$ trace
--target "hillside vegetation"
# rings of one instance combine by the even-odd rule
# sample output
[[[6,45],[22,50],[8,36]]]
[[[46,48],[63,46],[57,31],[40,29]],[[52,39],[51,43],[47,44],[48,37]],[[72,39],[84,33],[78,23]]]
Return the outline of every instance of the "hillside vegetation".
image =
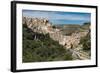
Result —
[[[23,62],[40,62],[44,61],[42,62],[47,61],[55,61],[68,60],[72,60],[72,57],[70,52],[66,51],[65,47],[61,45],[58,45],[60,44],[56,41],[52,40],[49,36],[49,34],[43,34],[37,33],[32,31],[31,29],[27,28],[27,26],[23,25]]]
[[[92,50],[91,49],[91,40],[90,33],[88,33],[85,37],[81,38],[80,43],[81,44],[83,45],[83,50],[88,51]]]

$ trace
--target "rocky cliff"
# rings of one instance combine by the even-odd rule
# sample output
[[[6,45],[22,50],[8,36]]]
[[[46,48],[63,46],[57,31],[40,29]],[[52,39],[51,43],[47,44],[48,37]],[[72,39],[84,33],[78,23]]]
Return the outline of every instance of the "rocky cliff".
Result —
[[[45,34],[49,32],[50,29],[51,31],[51,27],[52,25],[53,24],[49,23],[50,22],[46,19],[35,18],[23,17],[23,19],[22,23],[27,25],[28,27],[29,28],[33,30],[35,32],[41,33]]]

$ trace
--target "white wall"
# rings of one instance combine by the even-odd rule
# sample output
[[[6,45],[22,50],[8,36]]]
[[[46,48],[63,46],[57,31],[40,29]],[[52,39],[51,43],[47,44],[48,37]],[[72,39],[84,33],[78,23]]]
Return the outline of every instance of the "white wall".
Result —
[[[12,0],[1,0],[0,3],[0,73],[11,73],[10,70],[10,1]],[[97,67],[99,68],[88,68],[74,69],[57,70],[46,71],[42,71],[34,72],[34,73],[99,73],[100,71],[100,67]],[[38,1],[42,2],[42,1],[47,2],[66,3],[77,4],[81,4],[85,5],[83,4],[90,5],[99,5],[99,9],[100,7],[100,0],[30,0],[33,1]],[[99,30],[97,31],[100,31],[100,25],[98,25],[99,27],[98,26]],[[100,38],[98,40],[99,40],[99,44],[100,42]],[[99,32],[99,38],[100,36],[100,34]],[[100,51],[100,49],[98,48],[99,50],[97,51]],[[29,72],[29,73],[33,73],[33,72]],[[98,21],[100,19],[99,17]],[[100,57],[99,59],[99,61],[100,61]],[[100,66],[100,64],[99,62],[99,66]],[[99,12],[100,13],[100,9]],[[100,16],[100,14],[98,15]],[[100,52],[99,55],[100,56]]]

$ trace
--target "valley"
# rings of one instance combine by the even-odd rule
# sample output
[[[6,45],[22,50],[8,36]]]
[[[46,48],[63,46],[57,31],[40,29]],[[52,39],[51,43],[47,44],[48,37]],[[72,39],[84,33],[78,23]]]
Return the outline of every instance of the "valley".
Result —
[[[24,29],[25,28],[29,30],[27,31],[23,30],[25,31],[23,33],[27,32],[31,33],[31,35],[27,33],[27,35],[23,35],[23,37],[26,37],[28,34],[31,38],[31,40],[33,43],[30,43],[33,45],[35,41],[36,42],[41,42],[39,47],[43,47],[42,48],[40,51],[42,52],[43,49],[47,50],[49,49],[45,49],[48,48],[47,45],[45,48],[44,46],[46,45],[42,43],[45,43],[47,41],[49,47],[51,47],[50,50],[51,48],[52,50],[54,45],[52,44],[56,44],[56,46],[58,44],[59,49],[61,49],[66,52],[61,52],[61,55],[59,55],[58,54],[59,58],[55,58],[51,59],[52,60],[58,60],[56,61],[63,60],[82,60],[91,59],[91,49],[90,45],[91,47],[90,40],[91,40],[90,37],[90,24],[89,22],[85,23],[82,25],[77,25],[79,24],[75,25],[73,24],[59,25],[61,24],[57,25],[53,25],[53,24],[48,21],[50,20],[37,18],[32,17],[34,18],[23,17],[23,21],[22,21]],[[48,54],[49,52],[45,55],[48,55],[48,56],[47,58],[46,56],[44,60],[40,60],[42,61],[51,61],[48,58],[49,56]],[[50,41],[51,41],[52,40],[51,46],[49,42]],[[54,48],[56,51],[57,47],[57,46]],[[26,58],[26,56],[24,53],[24,57]],[[33,59],[33,55],[29,55],[32,57]],[[29,38],[24,38],[26,39],[22,39],[25,40]],[[62,47],[62,48],[60,47],[61,45]],[[61,58],[60,58],[61,56],[63,57]],[[36,44],[35,46],[37,47]],[[25,49],[27,46],[24,48]],[[56,57],[57,57],[57,55],[55,56]],[[25,59],[24,61],[26,62]],[[26,45],[25,43],[24,45]],[[57,54],[56,52],[55,54]],[[34,46],[33,47],[34,49]],[[38,54],[37,55],[38,57]]]

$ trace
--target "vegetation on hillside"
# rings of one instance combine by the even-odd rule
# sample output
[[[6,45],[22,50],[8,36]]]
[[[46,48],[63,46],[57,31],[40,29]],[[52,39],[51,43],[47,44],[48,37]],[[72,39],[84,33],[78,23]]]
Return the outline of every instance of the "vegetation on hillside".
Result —
[[[86,22],[88,23],[85,23],[82,25],[82,29],[87,30],[88,30],[88,33],[85,37],[81,38],[80,43],[81,44],[83,45],[83,50],[87,50],[87,51],[91,50],[91,42],[90,29],[90,22]]]
[[[27,28],[27,26],[25,25],[23,25],[23,54],[22,58],[23,57],[22,61],[26,63],[29,62],[38,62],[53,61],[57,61],[68,60],[72,60],[72,56],[70,52],[68,51],[66,51],[65,47],[61,45],[58,45],[60,44],[56,41],[52,40],[49,36],[49,34],[45,34],[33,32],[31,29]]]
[[[80,43],[81,44],[83,45],[83,50],[87,51],[91,50],[91,40],[90,33],[88,33],[85,37],[81,38]]]

